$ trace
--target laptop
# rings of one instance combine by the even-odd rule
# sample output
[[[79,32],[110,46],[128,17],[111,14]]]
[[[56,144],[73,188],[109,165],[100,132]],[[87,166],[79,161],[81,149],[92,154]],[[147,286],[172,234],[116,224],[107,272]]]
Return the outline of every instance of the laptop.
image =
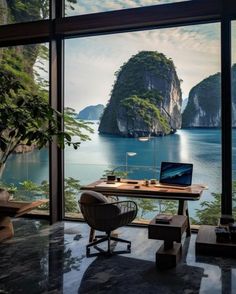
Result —
[[[167,187],[173,188],[173,186],[177,186],[175,187],[180,188],[186,189],[184,188],[191,186],[192,180],[193,164],[189,163],[182,163],[166,162],[162,162],[161,164],[159,185],[156,186],[162,187],[169,188]]]

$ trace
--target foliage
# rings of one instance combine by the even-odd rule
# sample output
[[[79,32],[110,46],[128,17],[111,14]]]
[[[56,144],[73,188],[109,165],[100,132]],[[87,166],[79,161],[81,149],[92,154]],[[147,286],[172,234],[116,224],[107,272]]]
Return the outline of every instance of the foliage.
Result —
[[[94,130],[90,126],[94,124],[91,122],[86,122],[82,120],[75,119],[75,110],[72,108],[67,107],[67,108],[64,109],[64,120],[65,130],[70,136],[74,136],[78,137],[80,141],[84,141],[91,140],[89,136],[89,134],[94,132]]]
[[[12,22],[32,21],[36,20],[45,19],[49,17],[49,14],[50,0],[8,0],[7,2],[9,9],[10,14],[9,17]],[[73,10],[74,8],[72,4],[76,4],[76,0],[67,0],[68,6],[66,7]]]
[[[135,202],[137,203],[138,207],[138,217],[142,219],[146,216],[145,215],[152,213],[166,213],[175,214],[177,213],[178,205],[177,201],[165,200],[158,199],[158,200],[143,198],[135,198]],[[134,198],[130,198],[130,200],[134,201]]]
[[[154,89],[147,91],[147,87],[145,77],[148,73],[156,77],[156,78],[163,79],[164,72],[167,73],[174,69],[173,62],[167,59],[164,54],[159,53],[154,51],[142,51],[135,55],[130,58],[129,61],[123,64],[118,72],[116,72],[117,80],[114,86],[111,94],[118,102],[125,98],[135,95],[145,98],[143,97],[149,92],[147,96],[151,94],[152,96],[156,97],[160,95],[157,90]]]
[[[139,118],[141,118],[146,125],[151,128],[155,126],[156,121],[158,121],[163,132],[168,134],[171,130],[166,118],[162,115],[161,115],[160,111],[157,106],[156,106],[148,100],[150,99],[144,99],[139,97],[135,95],[131,96],[132,97],[127,98],[122,101],[121,105],[125,107],[127,115],[127,117],[131,120],[135,121]]]
[[[221,194],[217,193],[212,193],[213,199],[213,200],[208,201],[208,200],[201,202],[200,205],[201,209],[196,209],[196,219],[192,218],[192,223],[197,224],[199,224],[218,225],[221,215]],[[234,181],[233,184],[233,216],[236,220],[236,181]]]
[[[41,184],[36,184],[30,180],[26,180],[19,183],[18,187],[12,184],[1,183],[1,187],[5,188],[9,193],[13,195],[13,200],[26,201],[30,201],[33,199],[31,198],[49,199],[49,185],[48,181],[42,181]],[[65,203],[65,212],[78,212],[77,204],[77,200],[76,196],[80,193],[80,185],[79,180],[69,177],[67,178],[65,178],[64,187]],[[49,209],[49,203],[42,205],[38,208],[44,210]]]
[[[58,120],[63,116],[51,108],[48,103],[42,100],[41,97],[36,94],[27,93],[24,89],[20,90],[15,93],[14,94],[11,88],[10,98],[9,95],[0,97],[1,102],[0,105],[0,119],[1,123],[0,128],[0,160],[1,164],[5,164],[9,156],[19,144],[28,145],[35,145],[39,148],[44,147],[48,142],[52,142],[55,136],[57,136],[57,142],[58,146],[64,148],[64,144],[72,144],[75,149],[79,146],[80,142],[72,142],[72,136],[67,132],[61,131]]]
[[[138,207],[138,218],[143,219],[144,219],[145,215],[145,214],[155,212],[157,211],[156,201],[155,201],[152,199],[139,198],[135,198],[135,200],[132,198],[130,198],[130,200],[135,201]]]
[[[162,200],[158,200],[159,204],[159,212],[162,213],[176,214],[178,209],[178,201],[172,200],[164,200],[160,199]]]
[[[67,177],[69,178],[65,178],[64,188],[65,202],[65,212],[78,212],[76,195],[77,196],[78,195],[80,191],[80,187],[79,180],[77,180],[71,177]]]
[[[73,109],[67,109],[65,112],[65,131],[61,131],[60,123],[62,115],[49,106],[45,92],[40,90],[40,86],[36,84],[31,74],[26,71],[25,66],[25,60],[13,50],[9,49],[4,52],[5,59],[0,60],[0,149],[0,167],[3,167],[9,156],[14,150],[18,144],[25,145],[34,145],[40,148],[44,147],[48,142],[52,142],[56,136],[58,146],[64,148],[65,144],[70,145],[77,149],[81,141],[88,140],[90,136],[83,134],[82,131],[93,132],[88,123],[79,121],[74,119]],[[77,136],[78,141],[72,142],[72,136]]]
[[[127,178],[128,174],[126,171],[119,170],[117,169],[124,168],[124,166],[119,166],[113,169],[108,169],[104,170],[104,175],[103,173],[102,177],[107,177],[109,175],[115,175],[117,177],[123,178]]]
[[[124,63],[119,70],[115,74],[118,78],[122,71],[127,70],[134,72],[132,69],[136,69],[137,64],[140,70],[145,70],[150,71],[162,77],[165,77],[162,72],[170,70],[175,67],[174,66],[173,61],[169,59],[163,54],[156,51],[142,51],[135,55],[134,55],[130,58],[128,62]]]
[[[200,203],[200,205],[201,209],[196,209],[196,219],[192,218],[191,219],[192,223],[195,224],[203,224],[214,225],[218,225],[221,214],[221,194],[216,193],[212,193],[213,199],[214,200],[208,201],[204,201]]]

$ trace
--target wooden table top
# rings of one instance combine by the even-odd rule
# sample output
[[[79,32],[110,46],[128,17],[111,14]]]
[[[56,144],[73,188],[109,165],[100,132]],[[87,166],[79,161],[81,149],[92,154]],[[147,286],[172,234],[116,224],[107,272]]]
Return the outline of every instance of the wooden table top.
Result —
[[[39,206],[48,202],[48,200],[46,199],[41,199],[43,200],[38,200],[33,202],[9,201],[0,201],[0,216],[2,215],[6,216],[17,217],[28,212],[33,209]]]
[[[108,183],[102,179],[85,186],[81,186],[81,190],[91,190],[95,191],[100,192],[106,195],[115,195],[119,196],[119,195],[132,197],[168,199],[177,200],[183,199],[184,200],[198,200],[201,196],[203,192],[207,187],[203,185],[198,184],[194,184],[190,186],[186,187],[171,186],[161,186],[161,187],[156,184],[151,184],[148,186],[145,185],[145,181],[141,180],[125,180],[125,179],[120,182]]]

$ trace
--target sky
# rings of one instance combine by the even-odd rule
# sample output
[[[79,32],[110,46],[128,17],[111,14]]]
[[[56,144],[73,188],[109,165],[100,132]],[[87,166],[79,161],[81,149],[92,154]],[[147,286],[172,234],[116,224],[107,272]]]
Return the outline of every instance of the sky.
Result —
[[[73,107],[78,112],[88,105],[105,104],[108,102],[112,88],[115,82],[115,78],[114,73],[126,62],[134,55],[141,51],[156,51],[165,54],[167,58],[171,58],[175,65],[178,77],[184,81],[181,83],[182,95],[183,99],[187,98],[191,89],[205,78],[220,71],[220,23],[215,23],[211,24],[207,24],[172,28],[135,32],[95,36],[72,39],[65,40],[65,106]],[[77,4],[73,4],[74,10],[71,10],[66,0],[66,15],[68,16],[92,13],[144,6],[177,2],[183,2],[183,0],[77,0]],[[236,20],[233,23],[233,48],[236,48]],[[232,51],[233,62],[236,63],[236,50]]]
[[[183,98],[187,98],[191,88],[207,77],[220,71],[220,26],[218,23],[208,24],[164,29],[148,30],[144,31],[86,37],[65,40],[65,106],[69,106],[78,111],[89,105],[106,104],[109,100],[111,91],[115,81],[114,73],[133,55],[141,51],[157,51],[165,54],[167,58],[171,58],[175,65],[178,77],[184,81],[181,84]]]
[[[70,2],[67,0],[65,2],[65,12],[66,16],[80,15],[84,14],[100,12],[116,10],[132,8],[146,6],[156,5],[161,4],[165,4],[177,2],[190,1],[188,0],[77,0],[77,3],[70,5]],[[71,9],[71,6],[73,6],[73,9]]]

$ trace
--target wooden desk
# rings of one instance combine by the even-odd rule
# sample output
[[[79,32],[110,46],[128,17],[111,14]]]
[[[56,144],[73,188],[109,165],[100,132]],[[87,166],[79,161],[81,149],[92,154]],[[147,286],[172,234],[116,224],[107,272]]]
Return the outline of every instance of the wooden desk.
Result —
[[[32,202],[28,202],[8,201],[0,201],[0,242],[6,239],[13,237],[14,233],[12,222],[10,217],[18,217],[26,213],[39,206],[48,202],[47,198],[42,200],[40,200]]]
[[[194,201],[199,200],[203,192],[206,187],[202,185],[195,184],[189,187],[184,188],[176,187],[174,186],[170,188],[158,187],[155,184],[147,186],[145,185],[145,181],[141,180],[137,181],[133,180],[122,180],[121,182],[117,182],[113,184],[107,184],[105,180],[99,180],[86,186],[82,186],[80,190],[90,190],[98,192],[108,196],[122,196],[138,198],[146,198],[168,200],[178,200],[179,203],[178,208],[178,215],[186,215],[188,220],[187,237],[191,235],[187,200]]]
[[[164,244],[160,247],[156,253],[156,266],[159,268],[164,269],[176,266],[181,257],[182,249],[181,239],[183,234],[186,230],[187,226],[187,217],[182,215],[174,215],[171,220],[169,224],[160,223],[156,223],[156,217],[152,220],[150,222],[148,226],[148,238],[151,239],[164,240]]]

